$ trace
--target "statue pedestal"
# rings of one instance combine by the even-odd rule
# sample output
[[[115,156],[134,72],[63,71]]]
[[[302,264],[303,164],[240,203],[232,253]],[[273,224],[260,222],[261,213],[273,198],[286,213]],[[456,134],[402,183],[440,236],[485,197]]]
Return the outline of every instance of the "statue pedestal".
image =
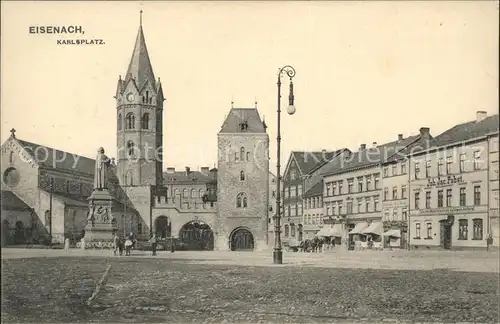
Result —
[[[88,197],[90,212],[89,210],[88,222],[85,228],[85,234],[84,239],[86,248],[99,247],[112,247],[113,237],[114,232],[118,230],[116,223],[112,222],[113,219],[112,214],[113,198],[107,189],[99,190],[94,190],[89,198]]]

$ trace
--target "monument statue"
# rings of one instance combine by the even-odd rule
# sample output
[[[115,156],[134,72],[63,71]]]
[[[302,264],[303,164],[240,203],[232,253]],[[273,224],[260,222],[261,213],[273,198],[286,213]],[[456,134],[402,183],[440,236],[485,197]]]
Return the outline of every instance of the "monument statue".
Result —
[[[107,189],[107,170],[111,162],[111,161],[105,154],[104,148],[100,147],[97,152],[97,155],[95,164],[94,187],[95,190],[100,190]]]

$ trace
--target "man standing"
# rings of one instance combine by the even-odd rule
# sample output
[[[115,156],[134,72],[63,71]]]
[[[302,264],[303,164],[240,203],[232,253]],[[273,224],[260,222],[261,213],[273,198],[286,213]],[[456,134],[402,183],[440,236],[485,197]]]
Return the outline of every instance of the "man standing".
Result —
[[[117,254],[117,253],[119,246],[119,238],[116,232],[114,233],[113,242],[113,251],[115,257]]]
[[[150,241],[152,248],[152,255],[155,256],[156,256],[157,239],[156,238],[155,234],[153,233],[151,238]]]

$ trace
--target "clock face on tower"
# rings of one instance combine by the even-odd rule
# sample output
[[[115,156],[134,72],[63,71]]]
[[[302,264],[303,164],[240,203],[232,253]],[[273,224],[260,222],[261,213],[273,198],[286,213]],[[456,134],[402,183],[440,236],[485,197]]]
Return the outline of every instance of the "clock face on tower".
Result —
[[[134,101],[134,97],[135,98],[133,94],[134,93],[128,93],[127,96],[127,100],[130,102]]]

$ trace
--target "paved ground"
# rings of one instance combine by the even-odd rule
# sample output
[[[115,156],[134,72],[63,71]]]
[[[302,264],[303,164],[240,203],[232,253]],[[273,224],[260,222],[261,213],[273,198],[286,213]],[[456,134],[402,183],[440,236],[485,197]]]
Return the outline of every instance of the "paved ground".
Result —
[[[332,253],[318,254],[286,253],[284,266],[271,266],[272,259],[270,253],[177,252],[173,254],[161,252],[158,258],[150,257],[150,253],[135,252],[134,257],[112,257],[108,251],[67,251],[2,249],[2,322],[107,322],[244,323],[287,323],[334,322],[338,323],[395,321],[400,322],[421,321],[498,323],[499,288],[498,265],[498,254],[429,252],[425,253],[381,252]],[[108,265],[112,266],[105,286],[91,305],[85,304]],[[393,270],[399,267],[419,270]],[[391,270],[381,269],[384,262]],[[374,264],[374,269],[357,269],[370,267]],[[489,274],[485,269],[495,270]]]

